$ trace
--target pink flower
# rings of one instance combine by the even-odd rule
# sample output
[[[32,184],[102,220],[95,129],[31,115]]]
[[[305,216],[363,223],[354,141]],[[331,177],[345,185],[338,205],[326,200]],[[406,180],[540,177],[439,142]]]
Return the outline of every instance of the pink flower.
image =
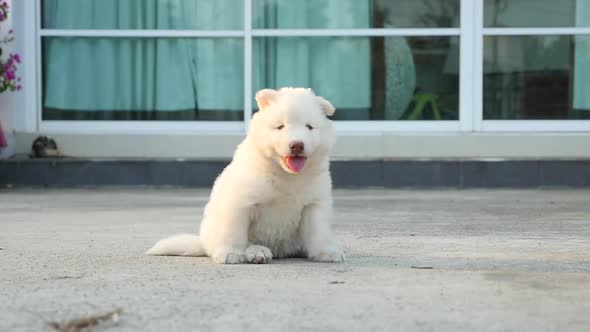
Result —
[[[15,73],[13,70],[7,70],[5,73],[5,77],[9,80],[14,80],[16,78]]]
[[[20,84],[21,78],[16,76],[17,68],[17,64],[21,63],[21,58],[19,53],[10,53],[7,59],[0,59],[0,92],[9,91],[17,91],[23,89]],[[8,18],[8,10],[9,6],[6,0],[0,0],[0,23],[4,21]],[[5,37],[0,40],[0,43],[7,43],[13,41],[13,28],[8,31],[9,36]]]
[[[20,63],[21,61],[20,55],[17,53],[13,54],[9,54],[11,55],[9,57],[15,61],[16,63]]]

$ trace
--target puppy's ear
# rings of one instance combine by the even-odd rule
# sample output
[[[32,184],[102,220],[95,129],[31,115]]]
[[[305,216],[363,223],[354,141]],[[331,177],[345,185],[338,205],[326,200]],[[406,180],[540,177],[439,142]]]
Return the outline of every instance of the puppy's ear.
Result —
[[[335,108],[329,101],[322,97],[319,97],[319,96],[315,98],[317,98],[320,105],[320,107],[324,112],[326,116],[332,116],[335,112]]]
[[[263,89],[259,91],[256,94],[255,98],[257,103],[260,110],[262,110],[270,105],[275,99],[277,95],[278,91],[277,91],[273,89]]]

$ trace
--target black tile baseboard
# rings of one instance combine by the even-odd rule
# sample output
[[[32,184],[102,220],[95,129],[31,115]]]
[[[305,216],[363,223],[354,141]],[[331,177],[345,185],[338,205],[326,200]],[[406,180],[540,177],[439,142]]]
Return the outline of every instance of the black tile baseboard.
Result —
[[[334,188],[362,188],[369,187],[402,188],[532,188],[552,187],[590,188],[590,160],[501,160],[497,161],[477,160],[385,160],[333,161],[331,166]],[[123,186],[163,186],[204,188],[211,187],[215,179],[229,161],[184,160],[160,160],[156,159],[136,160],[92,160],[70,159],[16,159],[0,161],[0,187],[48,187],[65,188]]]

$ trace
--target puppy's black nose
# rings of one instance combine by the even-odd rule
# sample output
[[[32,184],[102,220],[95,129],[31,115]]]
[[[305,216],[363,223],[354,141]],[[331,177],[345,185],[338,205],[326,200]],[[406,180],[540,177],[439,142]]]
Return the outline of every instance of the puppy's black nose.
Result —
[[[304,151],[304,143],[300,141],[294,141],[289,144],[289,145],[291,152],[292,153],[296,153],[294,154],[300,153]]]

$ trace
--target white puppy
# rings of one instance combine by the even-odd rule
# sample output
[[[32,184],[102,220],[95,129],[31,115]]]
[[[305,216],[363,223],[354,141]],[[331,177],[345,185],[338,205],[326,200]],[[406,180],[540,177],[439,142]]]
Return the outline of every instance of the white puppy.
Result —
[[[250,123],[248,135],[238,147],[231,162],[216,180],[201,223],[200,235],[177,235],[160,241],[146,253],[153,255],[208,256],[218,263],[268,263],[273,258],[301,256],[320,262],[343,262],[344,255],[333,242],[330,226],[332,215],[331,179],[329,169],[329,155],[334,139],[332,123],[327,117],[333,115],[335,110],[332,104],[309,89],[297,88],[283,88],[279,90],[265,89],[258,92],[256,98],[260,111],[255,113]]]

